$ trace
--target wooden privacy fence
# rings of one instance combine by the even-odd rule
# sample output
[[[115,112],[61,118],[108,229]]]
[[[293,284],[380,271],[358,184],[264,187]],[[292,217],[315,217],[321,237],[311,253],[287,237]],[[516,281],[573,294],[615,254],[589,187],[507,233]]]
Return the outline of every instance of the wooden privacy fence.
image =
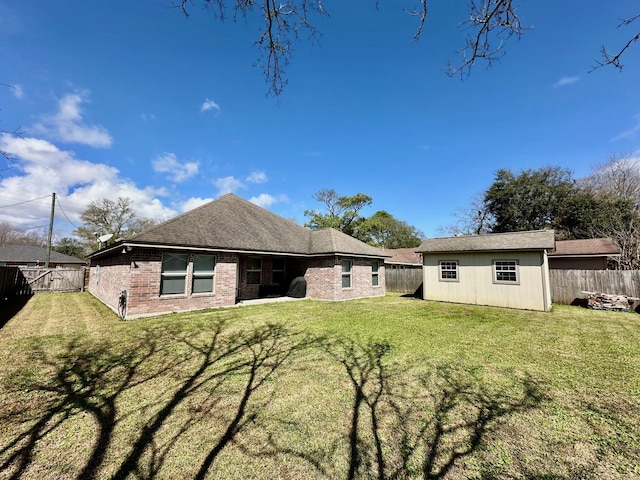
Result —
[[[385,269],[385,274],[386,290],[391,292],[410,293],[414,293],[421,284],[423,280],[422,268],[414,268],[394,269],[387,267]]]
[[[632,297],[640,297],[640,270],[562,270],[551,269],[550,274],[552,303],[565,304],[570,304],[577,298],[585,298],[581,291],[586,291],[625,295]]]
[[[64,292],[83,291],[85,284],[85,268],[58,268],[54,269],[36,268],[22,268],[20,269],[31,289],[32,293],[45,292]]]

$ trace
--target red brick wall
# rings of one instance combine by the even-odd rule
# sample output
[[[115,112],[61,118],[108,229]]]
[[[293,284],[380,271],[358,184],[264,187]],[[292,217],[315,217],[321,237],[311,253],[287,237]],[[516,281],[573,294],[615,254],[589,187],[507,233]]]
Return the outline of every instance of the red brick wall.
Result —
[[[192,271],[193,265],[190,260],[187,270],[186,294],[160,296],[161,268],[162,251],[135,248],[132,252],[102,259],[92,262],[88,290],[102,301],[113,309],[117,309],[119,295],[122,290],[127,290],[127,317],[131,318],[166,313],[234,305],[236,298],[236,254],[216,253],[216,262],[213,293],[192,294],[191,289]]]
[[[331,300],[345,300],[369,297],[382,296],[386,293],[385,284],[384,265],[382,261],[378,261],[379,265],[378,276],[378,286],[372,286],[372,260],[346,257],[331,257],[329,258],[311,259],[305,277],[307,281],[307,297],[316,299]],[[352,264],[351,279],[351,287],[342,289],[342,259],[351,260]]]
[[[246,285],[246,259],[232,253],[217,253],[213,293],[191,294],[192,262],[188,263],[185,294],[173,295],[160,295],[162,253],[170,252],[151,249],[134,248],[131,252],[93,261],[90,268],[88,290],[115,311],[121,290],[127,290],[127,318],[234,305],[236,301],[237,270],[236,263],[240,260],[240,279],[238,292],[240,299],[259,298],[259,286]],[[307,259],[288,258],[286,265],[286,283],[294,277],[304,275],[307,282],[307,298],[337,301],[368,297],[382,296],[386,293],[383,261],[379,261],[378,286],[372,286],[372,260],[343,257],[352,261],[351,288],[342,288],[342,256]],[[267,285],[271,280],[271,257],[265,256],[262,263],[263,271],[262,282]]]

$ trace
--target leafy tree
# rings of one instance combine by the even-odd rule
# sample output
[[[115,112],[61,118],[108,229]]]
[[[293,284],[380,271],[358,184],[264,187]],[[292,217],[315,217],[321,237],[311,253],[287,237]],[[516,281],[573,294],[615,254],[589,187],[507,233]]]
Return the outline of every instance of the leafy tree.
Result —
[[[80,240],[73,238],[65,237],[52,246],[52,250],[67,255],[79,258],[83,258],[87,252],[85,252],[85,246]]]
[[[315,210],[305,210],[304,215],[310,217],[309,221],[304,224],[311,229],[330,228],[334,228],[352,236],[355,234],[358,224],[362,222],[363,218],[359,214],[362,209],[372,203],[372,199],[370,196],[360,193],[350,196],[340,196],[334,189],[323,189],[314,194],[313,198],[318,201],[325,204],[326,210],[326,214]]]
[[[262,24],[254,44],[260,52],[260,61],[257,65],[262,68],[271,94],[279,96],[287,83],[285,71],[292,55],[293,46],[303,32],[312,41],[316,41],[320,34],[314,24],[314,17],[319,18],[330,16],[322,0],[285,0],[279,3],[272,0],[247,1],[243,0],[180,0],[179,5],[188,18],[192,4],[204,6],[218,19],[224,21],[230,13],[232,17],[257,17]],[[483,61],[489,66],[504,55],[505,40],[511,37],[519,38],[528,28],[522,25],[514,0],[470,0],[467,17],[460,23],[460,28],[467,31],[466,43],[458,52],[461,58],[456,62],[450,62],[446,71],[450,75],[468,75],[476,62]],[[593,69],[610,64],[619,69],[623,68],[622,57],[633,44],[640,39],[639,32],[620,48],[612,52],[603,46],[601,50],[601,59]],[[403,8],[410,15],[416,18],[415,40],[419,39],[427,22],[428,0],[419,0],[417,7]],[[634,23],[640,16],[636,15],[623,20],[619,26],[624,28]],[[378,5],[378,0],[371,2],[373,9]]]
[[[155,221],[148,219],[138,219],[131,205],[131,199],[124,197],[120,197],[115,201],[108,199],[102,199],[90,202],[89,206],[82,212],[81,217],[84,225],[74,230],[73,234],[83,239],[85,246],[94,251],[101,246],[97,238],[111,233],[111,241],[137,233],[153,225]]]
[[[517,174],[507,169],[501,169],[496,172],[494,182],[484,194],[484,209],[491,218],[490,232],[510,232],[551,228],[567,234],[579,226],[572,224],[579,219],[573,217],[571,225],[566,224],[567,217],[584,198],[579,198],[581,191],[572,178],[570,171],[559,167],[546,167],[536,170],[525,170]]]
[[[381,210],[365,220],[360,224],[356,233],[356,237],[365,242],[377,247],[390,249],[416,247],[424,240],[425,236],[421,231],[403,221],[396,219],[388,212]]]
[[[377,212],[369,218],[360,215],[361,210],[372,203],[372,198],[366,194],[358,193],[352,196],[342,196],[332,189],[323,189],[314,194],[313,198],[325,205],[326,211],[306,210],[304,215],[311,218],[304,225],[312,229],[329,228],[334,228],[374,246],[386,248],[397,248],[418,246],[424,238],[424,234],[414,227],[410,226],[406,222],[395,219],[390,213],[382,210]]]

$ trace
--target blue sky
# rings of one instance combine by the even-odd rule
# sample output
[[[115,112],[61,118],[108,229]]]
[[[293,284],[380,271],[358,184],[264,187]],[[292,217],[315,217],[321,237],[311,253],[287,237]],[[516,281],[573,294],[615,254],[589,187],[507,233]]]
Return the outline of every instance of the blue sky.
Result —
[[[467,35],[457,27],[465,17],[466,1],[432,0],[424,33],[418,43],[411,39],[417,24],[404,10],[412,8],[412,2],[380,2],[377,12],[373,1],[324,2],[331,17],[317,19],[316,26],[322,33],[319,44],[300,38],[287,71],[288,84],[278,102],[267,96],[266,80],[255,64],[259,54],[252,44],[260,30],[256,19],[220,22],[194,2],[189,20],[167,0],[56,1],[0,0],[0,82],[14,87],[0,87],[0,130],[21,129],[23,138],[0,136],[0,147],[13,155],[0,172],[0,220],[25,228],[46,228],[53,191],[59,199],[54,229],[56,237],[68,236],[91,200],[130,196],[139,215],[163,220],[231,191],[287,218],[304,224],[306,209],[322,208],[311,196],[321,188],[332,188],[344,195],[364,192],[374,198],[366,216],[383,209],[432,236],[442,236],[442,228],[456,222],[456,213],[490,185],[497,168],[518,170],[553,165],[571,169],[577,179],[612,155],[640,153],[640,43],[626,54],[622,73],[610,67],[589,72],[598,59],[601,45],[616,50],[638,31],[640,24],[618,29],[619,20],[640,13],[637,0],[520,1],[521,21],[532,29],[506,45],[506,55],[490,69],[478,63],[469,78],[449,78],[444,72],[448,60],[455,61]]]

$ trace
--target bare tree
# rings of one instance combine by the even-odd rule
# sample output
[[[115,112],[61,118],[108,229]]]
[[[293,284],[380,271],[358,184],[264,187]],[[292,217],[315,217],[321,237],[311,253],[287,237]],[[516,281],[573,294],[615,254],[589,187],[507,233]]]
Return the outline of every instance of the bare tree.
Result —
[[[223,21],[230,15],[234,19],[253,15],[261,19],[263,25],[254,43],[261,55],[259,66],[263,69],[269,88],[269,94],[279,97],[287,83],[285,72],[291,58],[294,44],[303,34],[315,43],[320,33],[313,23],[314,18],[329,17],[322,0],[178,0],[177,5],[187,17],[191,14],[191,7],[195,4],[201,5],[213,13],[214,17]],[[458,51],[461,58],[458,62],[449,62],[446,72],[451,76],[455,75],[468,76],[476,62],[481,61],[490,66],[504,55],[506,42],[513,37],[520,38],[527,29],[521,22],[514,0],[470,0],[467,18],[460,23],[460,28],[468,33],[465,46]],[[594,68],[606,65],[622,68],[621,58],[640,37],[640,32],[614,54],[602,47],[603,60]],[[413,38],[419,40],[426,24],[428,15],[428,0],[418,0],[418,6],[404,11],[418,20]],[[619,26],[628,26],[640,17],[636,15],[623,20]],[[378,7],[379,0],[373,0],[374,8]]]
[[[640,156],[628,154],[610,156],[605,163],[596,166],[590,176],[585,179],[586,184],[597,191],[611,196],[615,198],[632,200],[640,210]]]

